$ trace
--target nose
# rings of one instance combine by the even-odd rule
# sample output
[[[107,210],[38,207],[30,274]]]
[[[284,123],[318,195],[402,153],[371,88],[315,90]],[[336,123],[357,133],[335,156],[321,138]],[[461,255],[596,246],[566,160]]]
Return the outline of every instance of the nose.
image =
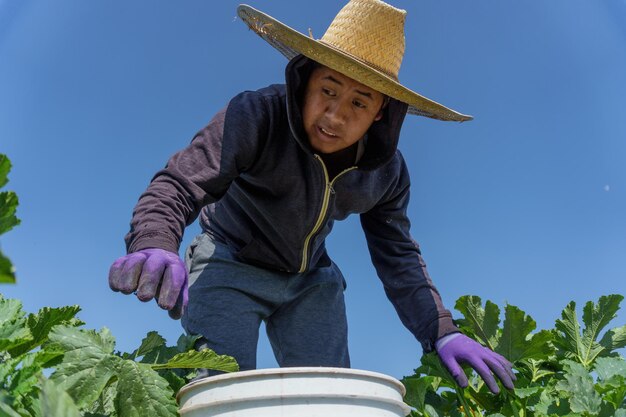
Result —
[[[347,120],[348,114],[347,112],[348,108],[345,103],[339,100],[332,100],[328,105],[326,111],[326,115],[329,120],[333,123],[342,124]]]

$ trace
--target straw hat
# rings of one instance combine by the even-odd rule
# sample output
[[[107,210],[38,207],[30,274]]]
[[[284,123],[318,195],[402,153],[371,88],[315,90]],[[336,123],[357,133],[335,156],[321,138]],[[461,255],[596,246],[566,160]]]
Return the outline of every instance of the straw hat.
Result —
[[[406,11],[395,8],[380,0],[350,0],[337,15],[321,39],[317,40],[304,35],[273,18],[247,5],[240,5],[237,11],[240,18],[255,32],[289,59],[302,54],[375,90],[409,105],[407,113],[448,121],[471,121],[472,116],[463,115],[423,96],[403,86],[398,80],[398,73],[404,53],[404,23]]]

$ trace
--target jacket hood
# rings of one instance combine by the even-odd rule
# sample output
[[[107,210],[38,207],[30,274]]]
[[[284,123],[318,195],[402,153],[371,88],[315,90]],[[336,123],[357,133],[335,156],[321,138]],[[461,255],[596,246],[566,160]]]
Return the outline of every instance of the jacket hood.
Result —
[[[389,161],[395,154],[399,140],[401,127],[409,105],[389,97],[389,102],[384,111],[381,119],[373,123],[367,132],[364,141],[365,147],[363,155],[357,164],[359,168],[367,170],[375,169]],[[287,113],[292,134],[303,148],[312,153],[314,152],[309,143],[304,127],[302,117],[302,100],[311,73],[316,63],[303,55],[298,55],[288,63],[285,71],[287,100]]]

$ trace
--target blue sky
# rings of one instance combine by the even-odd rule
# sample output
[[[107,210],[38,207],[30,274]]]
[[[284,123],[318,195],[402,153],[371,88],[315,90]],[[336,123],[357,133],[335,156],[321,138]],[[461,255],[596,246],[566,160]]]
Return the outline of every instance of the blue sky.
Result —
[[[399,79],[410,88],[476,119],[459,125],[410,116],[404,123],[400,146],[412,173],[410,213],[413,235],[421,245],[431,275],[450,310],[458,297],[468,294],[521,307],[537,321],[539,328],[551,328],[568,301],[575,300],[580,311],[584,303],[610,293],[626,294],[626,7],[625,1],[552,0],[540,2],[499,0],[451,1],[394,0],[391,4],[407,10],[407,48]],[[156,306],[109,290],[107,276],[110,264],[124,253],[123,239],[137,198],[171,154],[185,145],[236,92],[282,82],[285,59],[235,18],[236,1],[58,0],[51,2],[0,0],[0,152],[8,154],[14,165],[7,188],[19,193],[22,224],[1,239],[2,249],[16,265],[19,283],[0,287],[4,296],[21,299],[29,312],[44,306],[81,305],[80,316],[90,328],[108,327],[116,338],[118,350],[133,350],[148,331],[157,330],[173,344],[183,329]],[[347,298],[352,366],[402,377],[418,366],[421,349],[410,333],[402,327],[372,268],[357,217],[338,224],[327,247],[348,280]],[[258,0],[250,4],[300,31],[320,38],[343,2],[320,0],[315,2]],[[276,366],[265,336],[259,343],[259,367]],[[196,223],[187,230],[183,248],[199,230]],[[626,315],[622,310],[612,326],[624,325]]]

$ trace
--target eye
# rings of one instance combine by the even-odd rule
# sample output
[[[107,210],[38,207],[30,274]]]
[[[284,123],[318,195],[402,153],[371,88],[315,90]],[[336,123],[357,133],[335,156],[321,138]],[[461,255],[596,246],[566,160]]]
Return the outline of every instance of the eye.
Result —
[[[330,89],[326,88],[322,88],[323,93],[328,96],[333,97],[336,95],[334,91]]]
[[[365,104],[358,100],[353,100],[353,105],[359,108],[364,109],[367,107]]]

